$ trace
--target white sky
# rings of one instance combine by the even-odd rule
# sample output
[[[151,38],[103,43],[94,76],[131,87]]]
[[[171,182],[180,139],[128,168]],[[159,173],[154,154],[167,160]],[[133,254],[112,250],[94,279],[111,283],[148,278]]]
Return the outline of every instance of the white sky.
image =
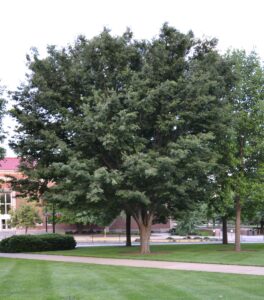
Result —
[[[218,37],[220,50],[224,51],[228,48],[242,48],[248,51],[255,49],[264,60],[264,40],[263,36],[264,24],[264,0],[258,0],[129,0],[16,0],[0,0],[0,38],[1,42],[0,53],[0,83],[13,91],[23,80],[26,72],[25,61],[25,56],[33,45],[39,49],[40,54],[45,55],[46,44],[52,44],[63,46],[73,42],[79,34],[84,34],[88,39],[100,33],[105,26],[112,30],[112,34],[122,34],[129,26],[137,39],[145,38],[149,39],[158,34],[162,24],[166,22],[185,33],[191,29],[197,37]],[[12,122],[8,117],[5,121],[5,128],[12,126]],[[8,149],[7,156],[13,156],[13,152]]]

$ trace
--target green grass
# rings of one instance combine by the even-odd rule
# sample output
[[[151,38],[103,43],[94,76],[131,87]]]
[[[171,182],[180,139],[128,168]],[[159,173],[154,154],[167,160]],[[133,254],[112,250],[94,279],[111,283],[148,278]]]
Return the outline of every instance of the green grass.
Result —
[[[153,260],[176,261],[186,262],[209,263],[231,264],[264,266],[264,244],[242,244],[242,251],[238,253],[234,251],[234,245],[223,245],[219,244],[215,245],[210,245],[206,244],[204,245],[198,244],[200,245],[156,245],[151,246],[152,253],[149,255],[140,255],[138,246],[129,248],[124,246],[120,247],[86,247],[63,251],[49,252],[40,252],[43,253],[60,255],[86,256],[97,257],[119,258],[140,259]]]
[[[67,300],[81,300],[85,299],[94,300],[104,299],[111,300],[124,300],[128,299],[135,300],[162,300],[193,299],[198,300],[227,299],[252,300],[263,299],[263,295],[264,289],[262,276],[256,276],[238,275],[183,271],[148,269],[92,265],[72,263],[51,262],[41,261],[13,259],[2,259],[0,261],[0,299],[7,300],[58,300],[62,299]]]

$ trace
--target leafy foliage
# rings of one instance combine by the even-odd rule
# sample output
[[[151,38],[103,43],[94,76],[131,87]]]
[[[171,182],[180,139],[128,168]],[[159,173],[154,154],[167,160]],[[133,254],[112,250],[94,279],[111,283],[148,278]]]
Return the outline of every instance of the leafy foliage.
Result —
[[[232,152],[230,151],[233,156],[232,167],[230,170],[233,181],[232,185],[235,192],[240,195],[244,202],[249,197],[259,198],[261,196],[258,184],[263,182],[262,166],[264,161],[264,132],[263,128],[264,120],[264,71],[262,66],[258,57],[254,52],[249,55],[242,51],[237,51],[230,54],[230,58],[235,62],[234,68],[234,72],[238,78],[238,83],[231,96],[233,103],[232,119],[234,132],[231,140]],[[256,192],[252,192],[256,186]]]
[[[240,245],[240,220],[241,218],[250,220],[256,212],[260,212],[263,206],[263,195],[264,187],[263,183],[264,135],[264,109],[263,105],[264,93],[264,72],[263,67],[257,54],[253,52],[248,55],[243,51],[237,50],[226,54],[226,58],[231,62],[232,68],[232,73],[236,79],[236,83],[229,94],[229,106],[226,112],[229,119],[229,126],[220,137],[216,145],[217,150],[221,157],[216,168],[214,178],[214,193],[211,198],[209,206],[211,214],[220,216],[225,221],[229,218],[233,217],[236,211],[236,222],[237,226],[236,231],[236,247],[239,251]],[[243,211],[241,216],[241,206]]]
[[[41,221],[38,211],[35,206],[27,204],[28,205],[23,205],[16,209],[14,209],[9,212],[11,217],[11,222],[10,222],[12,227],[24,227],[26,234],[29,227],[35,227],[37,223]]]
[[[96,211],[88,210],[90,211],[78,210],[76,207],[72,209],[65,209],[60,210],[61,214],[61,216],[57,221],[57,223],[64,223],[73,224],[80,225],[82,228],[82,225],[92,225],[105,226],[109,225],[110,222],[113,221],[113,217],[109,211],[98,210]]]
[[[264,132],[263,128],[264,124],[264,71],[259,58],[254,52],[248,55],[243,51],[236,51],[230,53],[228,58],[234,62],[234,69],[233,71],[237,78],[237,83],[231,94],[232,112],[232,127],[233,131],[229,136],[228,141],[229,145],[228,154],[230,158],[228,171],[229,181],[227,188],[231,190],[234,195],[234,199],[236,204],[236,250],[240,251],[240,228],[241,208],[246,207],[250,202],[254,202],[257,207],[259,202],[262,202],[264,189],[262,167],[264,160]]]
[[[219,55],[215,48],[217,40],[203,40],[195,39],[193,33],[182,34],[174,28],[164,24],[158,37],[150,41],[137,41],[132,39],[132,34],[129,30],[121,36],[113,37],[107,29],[90,41],[80,36],[74,45],[59,50],[54,46],[48,47],[48,57],[40,60],[36,51],[28,59],[29,73],[28,82],[13,94],[16,104],[11,113],[18,121],[17,134],[11,146],[26,163],[20,167],[30,179],[33,174],[45,182],[57,182],[53,186],[44,192],[45,199],[67,207],[77,205],[83,210],[102,209],[119,212],[123,208],[134,217],[140,229],[142,245],[147,247],[141,252],[148,252],[148,241],[152,221],[173,214],[179,210],[192,208],[193,204],[209,197],[212,177],[219,158],[215,145],[219,136],[225,132],[227,95],[233,85],[233,79],[229,62]]]
[[[183,211],[178,214],[176,218],[177,222],[177,224],[175,228],[173,228],[173,234],[180,235],[192,235],[199,234],[198,226],[199,226],[203,225],[207,223],[207,204],[203,204],[196,207],[192,210]]]

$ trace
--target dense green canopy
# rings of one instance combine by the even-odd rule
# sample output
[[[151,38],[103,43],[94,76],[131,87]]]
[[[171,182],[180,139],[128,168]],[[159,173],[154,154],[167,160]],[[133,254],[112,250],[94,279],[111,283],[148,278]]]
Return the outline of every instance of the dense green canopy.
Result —
[[[59,50],[54,46],[49,46],[47,58],[40,59],[36,50],[28,59],[29,74],[27,83],[13,94],[16,104],[12,112],[18,123],[12,147],[26,162],[22,168],[27,175],[57,183],[44,194],[46,199],[69,205],[79,205],[86,208],[93,207],[115,210],[126,209],[135,219],[140,229],[142,253],[146,253],[150,250],[148,244],[152,221],[172,215],[179,210],[193,207],[193,203],[204,200],[211,195],[210,184],[214,179],[214,172],[220,157],[216,145],[225,132],[229,121],[227,113],[227,97],[234,83],[230,61],[217,54],[216,40],[198,40],[191,32],[184,34],[165,24],[161,29],[159,36],[150,41],[137,41],[132,39],[132,34],[129,30],[121,36],[112,36],[108,30],[104,30],[100,35],[90,40],[80,36],[74,45]]]

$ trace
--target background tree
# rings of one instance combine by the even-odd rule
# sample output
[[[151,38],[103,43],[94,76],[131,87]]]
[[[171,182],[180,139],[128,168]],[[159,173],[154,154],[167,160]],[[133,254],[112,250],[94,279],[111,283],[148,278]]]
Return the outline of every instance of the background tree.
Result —
[[[263,165],[261,165],[258,171],[259,179],[257,184],[255,183],[251,190],[252,192],[250,196],[244,204],[244,209],[243,220],[244,220],[250,224],[252,224],[256,226],[260,234],[264,234],[264,199],[263,195],[264,193],[264,170]]]
[[[213,172],[219,158],[214,146],[220,131],[225,130],[226,124],[225,115],[226,95],[233,85],[230,75],[230,66],[215,50],[216,40],[196,40],[192,33],[183,34],[165,24],[162,28],[159,36],[151,41],[132,41],[132,34],[129,30],[122,37],[114,37],[105,29],[100,36],[88,41],[80,36],[74,46],[59,50],[49,46],[47,58],[40,60],[36,51],[29,60],[29,68],[31,72],[27,84],[13,94],[16,104],[11,113],[18,121],[17,135],[12,144],[13,148],[23,159],[35,166],[40,177],[57,183],[44,194],[46,198],[60,203],[67,202],[74,205],[81,201],[86,208],[94,207],[124,210],[133,216],[139,227],[142,253],[148,253],[151,225],[154,220],[174,214],[176,210],[191,209],[194,204],[209,196]],[[28,167],[28,177],[31,171]]]
[[[45,222],[46,232],[48,232],[47,205],[48,205],[52,208],[52,230],[55,234],[55,222],[54,207],[55,209],[54,203],[48,203],[44,196],[45,192],[49,191],[50,184],[51,184],[48,178],[44,179],[40,176],[43,174],[36,166],[36,163],[29,163],[25,161],[20,161],[20,165],[19,167],[24,176],[21,179],[16,176],[7,176],[12,187],[12,189],[18,193],[19,197],[25,199],[28,203],[32,202],[37,203],[38,206],[42,208],[45,218]]]
[[[179,212],[179,214],[175,216],[175,220],[177,220],[177,224],[175,228],[173,229],[173,233],[177,235],[194,235],[198,234],[198,236],[201,232],[198,227],[208,223],[208,217],[207,213],[208,209],[206,203],[201,204],[203,205],[200,204],[195,207],[194,210],[188,210]]]
[[[236,251],[240,251],[240,237],[241,209],[248,201],[255,202],[261,201],[263,197],[263,193],[257,191],[263,191],[263,175],[261,172],[261,168],[264,158],[264,132],[263,128],[264,124],[264,73],[259,57],[253,52],[248,55],[243,51],[235,51],[228,54],[228,59],[232,60],[234,65],[233,73],[236,75],[238,81],[231,95],[232,107],[232,126],[233,132],[228,138],[229,148],[227,153],[231,156],[229,172],[231,187],[234,194],[235,208],[236,211],[235,246]]]
[[[31,205],[27,204],[29,205],[23,205],[16,209],[11,210],[10,212],[11,218],[10,223],[12,227],[24,227],[25,229],[25,234],[27,234],[28,228],[36,227],[36,223],[42,222],[41,221],[38,211],[35,206]]]
[[[222,231],[223,235],[222,240],[223,244],[228,244],[228,220],[233,219],[235,214],[234,205],[234,193],[231,187],[231,181],[228,174],[228,169],[226,164],[224,168],[221,168],[221,163],[219,163],[220,169],[218,169],[215,175],[215,180],[213,184],[214,188],[213,187],[214,192],[208,202],[208,216],[212,217],[216,219],[221,220],[222,226]],[[226,149],[228,148],[223,148]]]
[[[103,227],[107,226],[113,221],[113,217],[111,217],[110,213],[105,211],[105,212],[101,210],[94,211],[88,210],[90,211],[81,210],[77,211],[79,210],[75,208],[71,209],[64,209],[60,210],[61,214],[61,216],[58,223],[76,224],[78,233],[82,233],[84,226],[89,226],[88,232],[90,230],[92,233],[95,227],[96,226],[103,226]]]

